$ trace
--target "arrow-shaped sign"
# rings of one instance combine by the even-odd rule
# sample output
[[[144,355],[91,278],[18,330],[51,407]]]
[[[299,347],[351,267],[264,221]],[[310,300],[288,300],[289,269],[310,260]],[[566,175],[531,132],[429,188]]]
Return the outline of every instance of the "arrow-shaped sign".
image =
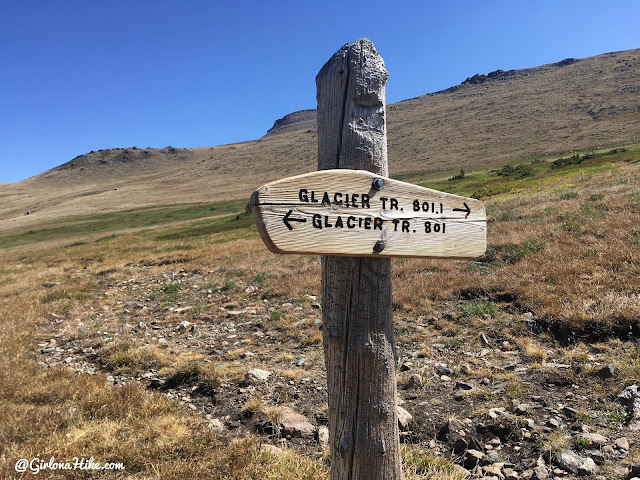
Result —
[[[289,230],[293,230],[293,228],[289,222],[292,221],[304,223],[308,220],[306,218],[298,219],[294,218],[290,218],[290,216],[293,210],[291,208],[286,214],[283,219],[284,224],[288,227]]]
[[[315,255],[339,255],[368,257],[476,258],[486,251],[486,210],[479,200],[429,189],[360,170],[337,169],[318,171],[276,181],[262,186],[253,192],[250,203],[258,230],[267,247],[274,253],[289,253]]]
[[[471,209],[469,207],[466,202],[463,202],[464,207],[465,207],[464,209],[458,208],[453,208],[453,211],[457,211],[466,212],[465,219],[468,218],[469,214],[471,213]]]

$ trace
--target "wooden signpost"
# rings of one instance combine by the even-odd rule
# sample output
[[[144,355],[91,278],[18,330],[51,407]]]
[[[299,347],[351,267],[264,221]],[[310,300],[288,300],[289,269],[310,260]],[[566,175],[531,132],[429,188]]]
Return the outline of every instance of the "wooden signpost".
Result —
[[[339,49],[323,67],[316,78],[318,107],[318,172],[288,178],[262,186],[252,194],[251,207],[259,231],[267,247],[276,253],[322,254],[322,290],[323,340],[327,377],[332,480],[398,480],[402,479],[397,412],[396,357],[393,328],[390,257],[474,258],[483,254],[486,246],[486,216],[482,202],[420,187],[388,178],[385,100],[386,72],[383,61],[370,40],[362,39]]]

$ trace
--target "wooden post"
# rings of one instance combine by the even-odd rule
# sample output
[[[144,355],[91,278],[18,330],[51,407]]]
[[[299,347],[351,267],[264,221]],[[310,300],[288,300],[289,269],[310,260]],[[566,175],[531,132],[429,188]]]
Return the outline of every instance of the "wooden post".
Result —
[[[322,295],[324,350],[327,373],[331,462],[331,479],[393,480],[402,479],[396,397],[396,356],[394,340],[390,258],[323,256],[322,261]],[[368,38],[341,47],[323,67],[317,76],[318,170],[342,168],[367,170],[388,177],[385,105],[385,84],[388,76],[382,59]]]

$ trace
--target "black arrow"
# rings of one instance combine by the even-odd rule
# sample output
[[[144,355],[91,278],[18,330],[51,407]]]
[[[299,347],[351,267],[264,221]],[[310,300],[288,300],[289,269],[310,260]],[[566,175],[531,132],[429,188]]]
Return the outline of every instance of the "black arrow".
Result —
[[[289,210],[285,216],[284,215],[283,221],[288,228],[289,230],[293,230],[293,228],[289,222],[290,221],[300,222],[304,223],[308,220],[306,218],[300,219],[290,218],[290,216],[293,210]]]
[[[470,208],[469,207],[466,203],[467,202],[463,202],[465,208],[464,209],[458,208],[453,208],[453,211],[457,211],[466,212],[465,219],[468,217],[471,212]]]

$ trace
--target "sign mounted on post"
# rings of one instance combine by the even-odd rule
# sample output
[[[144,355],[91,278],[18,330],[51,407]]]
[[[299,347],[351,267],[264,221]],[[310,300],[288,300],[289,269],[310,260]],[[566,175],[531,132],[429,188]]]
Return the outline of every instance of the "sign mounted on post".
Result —
[[[476,258],[484,254],[486,247],[486,212],[482,203],[478,200],[450,194],[387,178],[362,170],[337,169],[320,171],[287,178],[263,186],[254,191],[251,198],[251,209],[261,237],[271,252],[282,253],[358,256],[453,258]]]

